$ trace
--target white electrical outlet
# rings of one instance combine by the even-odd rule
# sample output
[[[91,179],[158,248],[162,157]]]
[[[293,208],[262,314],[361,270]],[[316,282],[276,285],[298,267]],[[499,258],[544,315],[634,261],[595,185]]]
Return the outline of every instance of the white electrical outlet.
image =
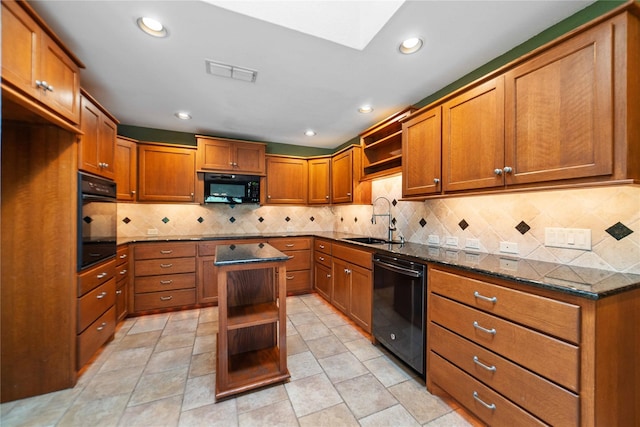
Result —
[[[550,227],[545,227],[545,246],[576,249],[591,251],[592,248],[591,239],[591,229],[562,228]]]
[[[459,246],[458,245],[458,237],[452,236],[448,236],[445,238],[445,242],[446,246],[455,247]]]
[[[158,235],[158,229],[154,228],[150,228],[152,229],[147,229],[147,235]]]
[[[439,236],[437,235],[428,235],[428,242],[427,240],[428,245],[439,245],[440,241]]]
[[[465,247],[468,249],[472,249],[479,250],[480,248],[480,243],[479,239],[471,238],[467,238],[465,242]]]
[[[501,241],[500,244],[500,252],[507,253],[518,254],[519,252],[517,243],[511,242]]]

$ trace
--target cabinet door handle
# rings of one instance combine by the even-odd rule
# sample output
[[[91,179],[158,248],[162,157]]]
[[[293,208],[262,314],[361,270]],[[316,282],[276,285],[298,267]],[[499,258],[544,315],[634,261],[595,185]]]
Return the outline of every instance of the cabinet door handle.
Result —
[[[117,290],[116,293],[117,295],[121,295],[122,294],[122,290]]]
[[[512,173],[513,171],[512,167],[507,166],[503,168],[504,173]]]
[[[319,246],[320,249],[325,249],[325,246],[321,244]]]
[[[324,257],[320,256],[319,259],[320,261],[324,261],[326,259]]]
[[[101,273],[99,273],[96,277],[97,279],[101,279],[107,276],[107,273],[105,272]]]
[[[434,181],[434,184],[438,185],[440,181],[440,179],[438,178],[434,178],[433,183]]]
[[[292,280],[296,277],[294,276],[286,276],[286,279],[288,280]]]
[[[107,294],[108,293],[104,291],[102,292],[98,295],[95,297],[98,299],[103,299]]]
[[[473,356],[473,362],[483,368],[491,372],[495,372],[497,370],[495,366],[494,365],[490,366],[486,365],[480,361],[478,357],[477,356]]]
[[[136,191],[135,190],[131,190],[131,194],[134,195],[136,194]]]
[[[172,299],[172,296],[170,296],[162,297],[161,295],[160,300],[163,301],[168,301]]]
[[[174,251],[172,250],[160,250],[161,254],[170,254]]]
[[[123,254],[118,258],[123,259],[127,258],[128,255],[127,254]]]
[[[172,280],[160,280],[160,284],[165,285],[171,284],[174,281]]]
[[[327,278],[331,278],[331,274],[327,274],[326,276]]]
[[[478,394],[475,390],[473,393],[473,398],[484,406],[488,409],[492,410],[492,411],[496,409],[496,405],[492,403],[493,404],[489,404],[485,403],[482,399],[480,399]]]
[[[325,198],[326,199],[328,200],[329,199],[329,195],[326,195]]]
[[[479,323],[476,321],[473,322],[473,327],[488,334],[495,335],[496,335],[497,332],[495,328],[488,329],[481,326],[480,327]]]
[[[286,247],[290,248],[295,246],[295,244],[286,244]]]
[[[349,191],[346,195],[350,197],[351,195],[351,194]]]
[[[495,304],[497,301],[497,297],[487,297],[482,295],[477,291],[474,292],[474,297],[485,301],[490,302]]]
[[[128,270],[127,269],[123,269],[119,274],[121,275],[125,275],[126,274]]]
[[[102,331],[105,327],[107,324],[108,323],[104,322],[98,327],[97,326],[97,331]]]
[[[173,264],[171,263],[169,264],[160,264],[160,267],[163,268],[168,268],[172,267]]]
[[[494,174],[498,176],[502,175],[503,171],[502,169],[497,168],[495,169],[494,170]]]

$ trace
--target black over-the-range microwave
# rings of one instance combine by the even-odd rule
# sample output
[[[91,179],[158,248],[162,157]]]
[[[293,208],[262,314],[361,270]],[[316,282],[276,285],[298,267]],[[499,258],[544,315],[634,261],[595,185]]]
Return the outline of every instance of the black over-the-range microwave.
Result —
[[[229,204],[252,203],[260,203],[260,177],[251,175],[224,174],[212,173],[205,173],[204,178],[204,203],[225,203]]]

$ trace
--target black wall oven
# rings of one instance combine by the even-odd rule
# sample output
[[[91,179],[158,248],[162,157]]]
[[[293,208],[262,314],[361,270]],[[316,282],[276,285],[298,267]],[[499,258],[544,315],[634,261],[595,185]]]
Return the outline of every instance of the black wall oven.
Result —
[[[77,216],[78,236],[78,272],[99,262],[116,255],[117,247],[117,217],[116,186],[115,182],[94,176],[79,172],[78,177],[78,212]]]
[[[379,254],[374,254],[373,336],[376,340],[424,377],[425,373],[425,355],[426,333],[425,326],[426,302],[425,298],[426,282],[426,269],[425,265],[400,258]]]

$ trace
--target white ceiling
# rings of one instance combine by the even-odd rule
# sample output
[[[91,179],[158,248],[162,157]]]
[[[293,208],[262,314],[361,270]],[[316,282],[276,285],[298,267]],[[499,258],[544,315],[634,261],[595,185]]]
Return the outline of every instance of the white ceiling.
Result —
[[[296,1],[291,0],[235,1],[114,1],[92,0],[78,1],[50,0],[31,3],[37,11],[86,66],[81,75],[81,84],[123,124],[209,135],[327,148],[335,148],[391,114],[417,102],[593,2],[588,0],[479,1]],[[259,71],[254,83],[213,76],[206,73],[205,59]],[[162,40],[142,33],[135,24],[139,16],[150,16],[162,20],[170,35]],[[424,47],[418,53],[406,56],[397,51],[402,39],[416,35],[424,39]],[[371,104],[375,110],[370,115],[356,112],[362,104]],[[184,110],[193,117],[188,121],[178,120],[173,114]],[[260,10],[268,12],[259,19],[248,15]],[[306,129],[316,130],[317,136],[305,137]]]

